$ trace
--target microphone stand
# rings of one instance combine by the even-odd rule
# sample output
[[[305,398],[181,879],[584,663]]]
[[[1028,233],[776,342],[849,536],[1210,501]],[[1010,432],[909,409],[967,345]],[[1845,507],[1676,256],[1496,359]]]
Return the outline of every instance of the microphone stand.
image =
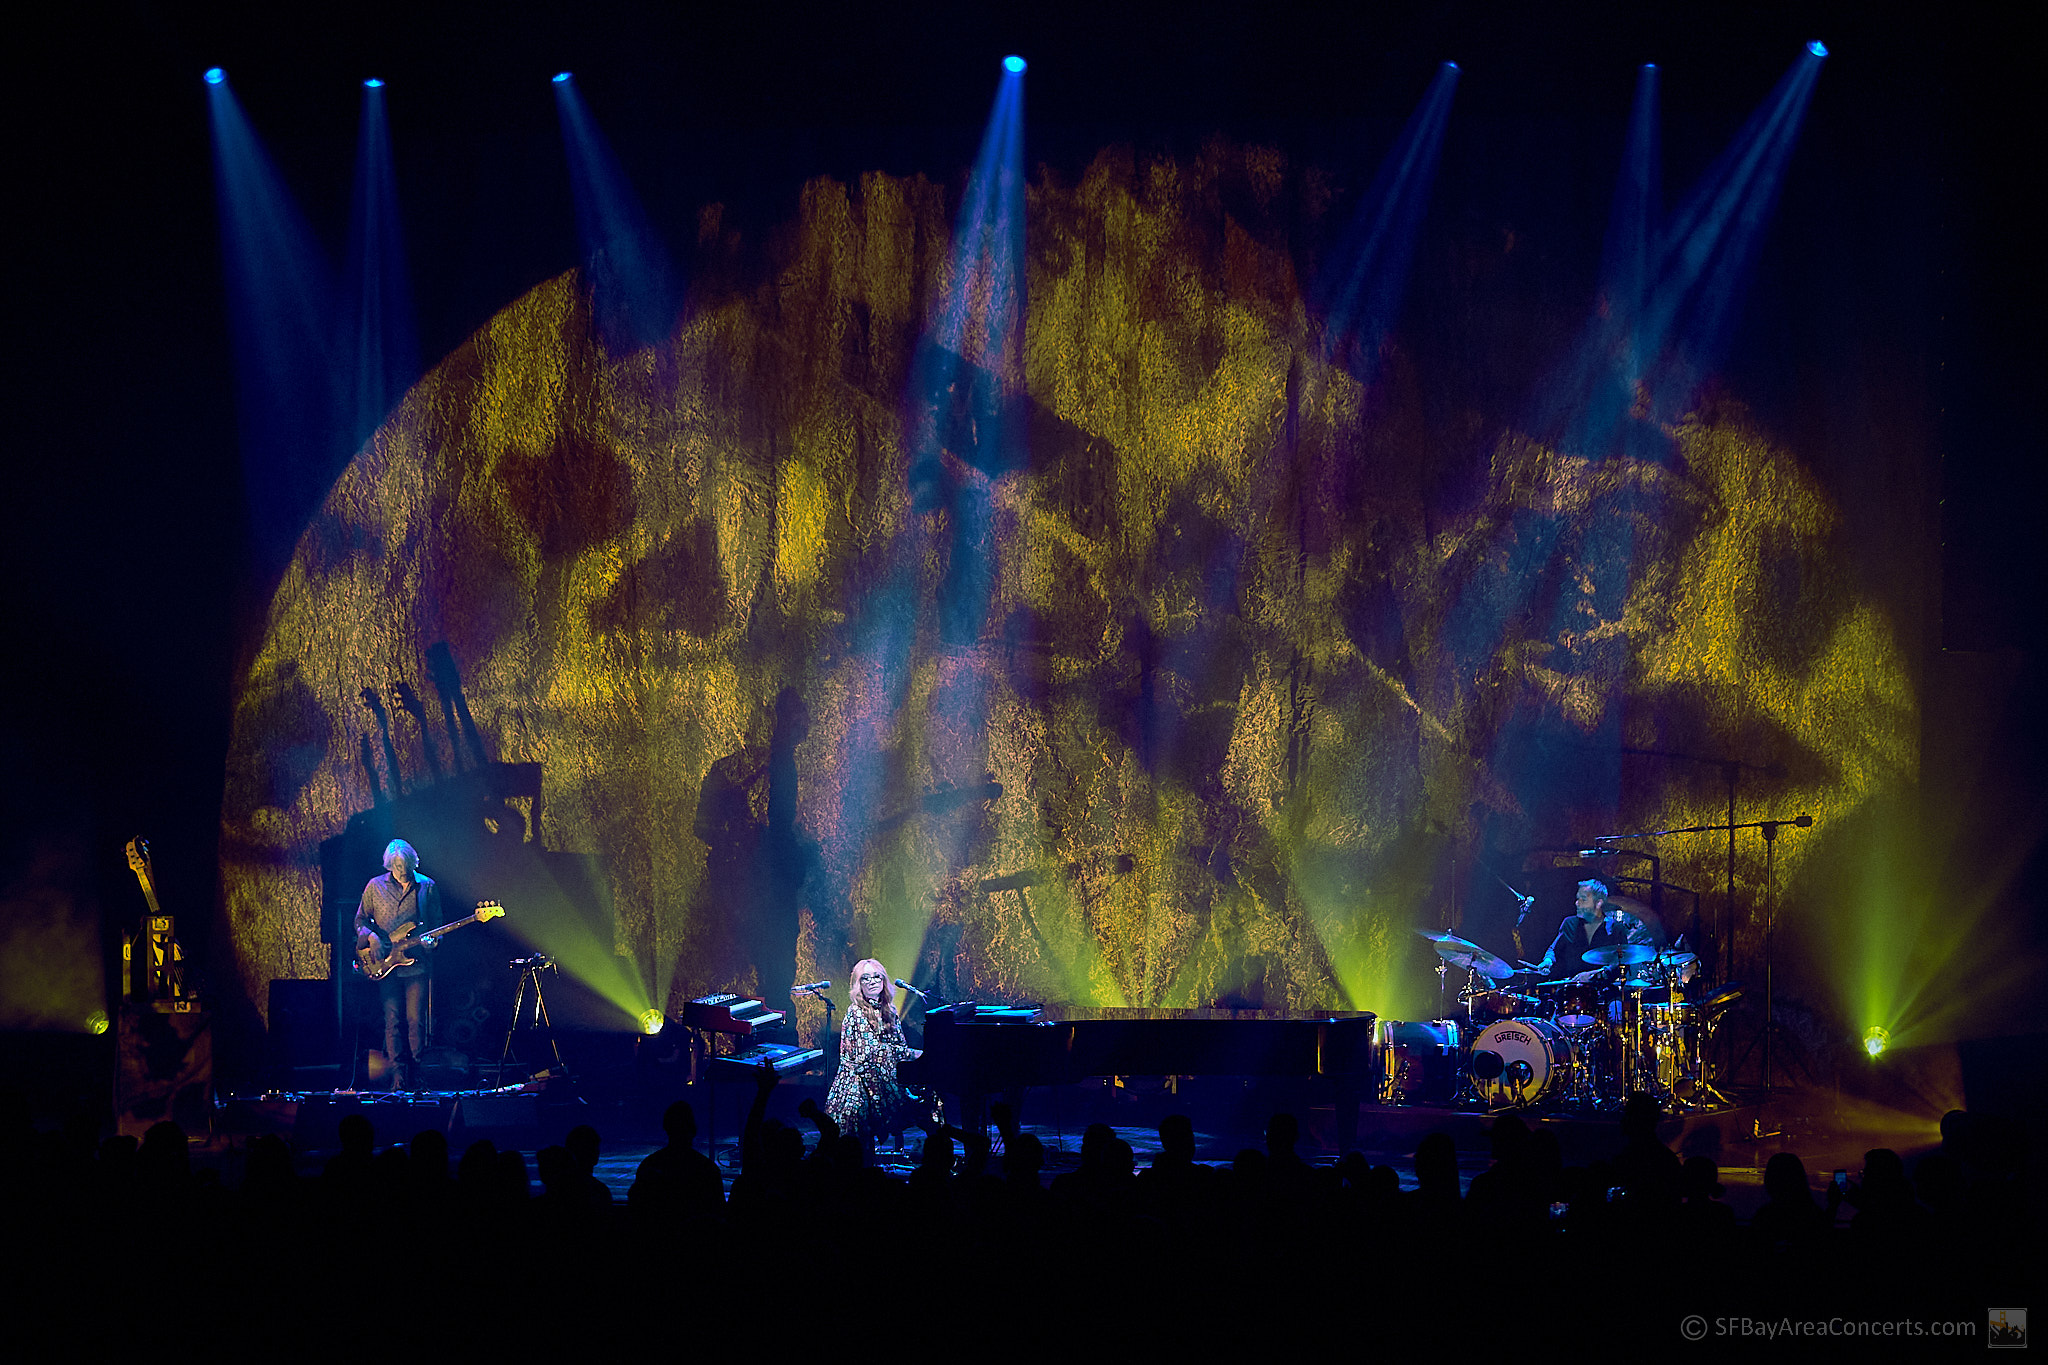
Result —
[[[836,1004],[822,986],[800,986],[792,989],[791,995],[808,995],[820,1001],[825,1007],[827,1014],[827,1021],[825,1033],[828,1047],[833,1055],[835,1066],[837,1061],[838,1043],[837,1034],[833,1027],[833,1012]]]

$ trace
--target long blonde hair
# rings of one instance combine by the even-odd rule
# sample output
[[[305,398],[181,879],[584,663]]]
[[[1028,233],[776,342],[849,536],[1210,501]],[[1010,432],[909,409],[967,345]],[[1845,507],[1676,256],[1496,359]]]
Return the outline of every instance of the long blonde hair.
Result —
[[[901,1017],[894,1004],[894,989],[886,968],[877,959],[869,958],[857,962],[852,969],[849,1012],[859,1011],[877,1034],[898,1031]],[[871,1006],[865,998],[860,984],[862,975],[870,967],[883,976],[884,986],[879,1006]]]

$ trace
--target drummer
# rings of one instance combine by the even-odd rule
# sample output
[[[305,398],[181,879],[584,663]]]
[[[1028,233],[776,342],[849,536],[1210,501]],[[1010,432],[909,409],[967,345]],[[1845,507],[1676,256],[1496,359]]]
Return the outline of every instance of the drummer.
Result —
[[[1589,949],[1631,943],[1663,948],[1667,937],[1653,912],[1639,901],[1614,897],[1610,886],[1600,878],[1590,878],[1579,882],[1574,914],[1563,920],[1553,941],[1535,970],[1546,978],[1567,976],[1588,981],[1602,967],[1584,960],[1583,953]]]

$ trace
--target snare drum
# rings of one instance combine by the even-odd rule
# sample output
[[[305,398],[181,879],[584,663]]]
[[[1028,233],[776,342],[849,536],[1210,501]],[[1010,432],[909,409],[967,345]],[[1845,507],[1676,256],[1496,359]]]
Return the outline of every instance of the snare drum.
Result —
[[[1381,1101],[1390,1104],[1448,1104],[1455,1098],[1461,1081],[1460,1031],[1456,1021],[1410,1022],[1379,1020],[1375,1026],[1375,1041],[1381,1061]]]
[[[1482,1030],[1474,1041],[1471,1062],[1475,1086],[1488,1108],[1532,1104],[1545,1097],[1555,1098],[1565,1085],[1565,1069],[1572,1058],[1572,1045],[1563,1028],[1541,1017],[1501,1021]]]

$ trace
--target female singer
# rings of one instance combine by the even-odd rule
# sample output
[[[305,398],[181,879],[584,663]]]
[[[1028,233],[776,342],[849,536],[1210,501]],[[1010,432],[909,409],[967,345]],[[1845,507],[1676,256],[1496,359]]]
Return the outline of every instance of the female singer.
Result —
[[[845,1136],[864,1141],[900,1131],[906,1095],[895,1071],[899,1062],[923,1055],[906,1045],[887,970],[876,959],[865,959],[854,966],[851,999],[842,1026],[839,1067],[828,1092],[826,1110]]]

